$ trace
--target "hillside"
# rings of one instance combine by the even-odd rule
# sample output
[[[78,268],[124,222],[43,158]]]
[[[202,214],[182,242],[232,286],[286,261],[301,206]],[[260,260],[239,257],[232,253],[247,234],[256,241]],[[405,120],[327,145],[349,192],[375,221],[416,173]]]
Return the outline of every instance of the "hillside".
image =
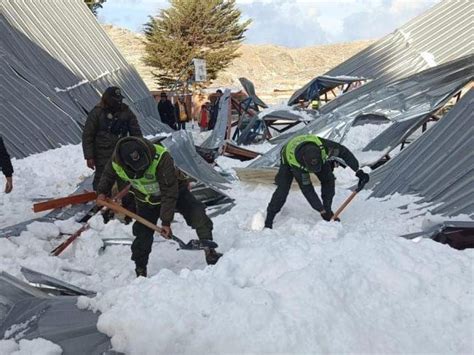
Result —
[[[269,102],[277,101],[279,97],[289,97],[294,90],[300,87],[317,75],[322,74],[372,43],[374,41],[357,41],[355,42],[338,44],[314,46],[301,48],[289,48],[272,45],[252,45],[244,44],[240,49],[242,56],[234,61],[230,67],[221,74],[211,86],[226,86],[239,87],[238,78],[243,76],[254,82],[258,95]],[[150,90],[156,90],[152,73],[152,69],[141,62],[142,54],[144,50],[143,35],[109,25],[104,25],[104,29],[125,57],[138,71]],[[274,92],[275,89],[288,91],[279,94]]]

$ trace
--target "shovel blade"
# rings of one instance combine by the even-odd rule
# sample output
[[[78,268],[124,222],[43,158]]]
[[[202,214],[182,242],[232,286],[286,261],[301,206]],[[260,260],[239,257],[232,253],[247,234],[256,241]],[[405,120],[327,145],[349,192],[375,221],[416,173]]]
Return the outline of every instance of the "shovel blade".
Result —
[[[217,243],[214,242],[210,240],[198,240],[195,239],[191,240],[187,243],[179,247],[182,249],[185,250],[201,250],[214,249],[218,247]]]

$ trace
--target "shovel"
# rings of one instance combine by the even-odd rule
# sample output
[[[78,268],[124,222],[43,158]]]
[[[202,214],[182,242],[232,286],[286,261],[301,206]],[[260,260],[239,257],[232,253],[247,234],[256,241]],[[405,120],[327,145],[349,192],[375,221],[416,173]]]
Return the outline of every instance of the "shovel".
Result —
[[[333,221],[337,219],[342,212],[347,206],[355,197],[363,188],[366,185],[364,184],[362,185],[357,187],[351,194],[342,204],[337,210],[332,218]]]
[[[155,231],[159,233],[163,238],[173,240],[179,245],[179,249],[186,250],[203,250],[214,249],[218,247],[217,243],[210,240],[199,240],[193,239],[186,243],[179,238],[173,235],[166,237],[161,235],[162,229],[159,227],[140,216],[126,209],[120,205],[111,201],[103,200],[97,200],[97,205],[105,207],[116,212],[124,215],[134,219],[138,222]]]

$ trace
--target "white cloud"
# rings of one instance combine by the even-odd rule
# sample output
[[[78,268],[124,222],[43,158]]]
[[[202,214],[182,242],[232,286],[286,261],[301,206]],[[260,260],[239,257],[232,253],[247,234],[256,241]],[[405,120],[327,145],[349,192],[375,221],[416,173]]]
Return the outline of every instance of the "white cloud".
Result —
[[[343,19],[343,27],[342,32],[338,35],[338,39],[342,41],[349,41],[370,38],[379,38],[392,32],[397,28],[401,26],[408,21],[424,12],[439,1],[433,0],[383,0],[385,1],[373,2],[373,6],[362,7],[356,12]]]
[[[298,0],[238,0],[237,4],[245,18],[252,18],[253,22],[247,34],[246,43],[268,43],[293,47],[297,47],[332,42],[341,42],[372,38],[379,38],[391,32],[424,11],[440,0]],[[109,23],[136,31],[140,31],[150,15],[158,13],[159,9],[167,7],[169,3],[165,0],[108,0],[99,12],[99,21]]]

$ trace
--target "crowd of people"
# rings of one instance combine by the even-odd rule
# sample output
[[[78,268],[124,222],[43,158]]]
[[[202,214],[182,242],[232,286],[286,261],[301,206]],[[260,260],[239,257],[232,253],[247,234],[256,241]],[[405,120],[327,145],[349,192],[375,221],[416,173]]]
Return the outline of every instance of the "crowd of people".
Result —
[[[168,97],[167,92],[161,92],[160,96],[160,100],[158,104],[158,110],[162,122],[166,124],[174,130],[186,130],[186,123],[193,120],[193,115],[188,104],[186,103],[185,96],[181,95],[176,96],[174,104],[172,102]],[[220,99],[223,94],[222,90],[218,89],[215,94],[215,100],[212,102],[206,102],[202,104],[199,110],[195,115],[197,121],[201,131],[213,130],[216,123],[219,110]]]
[[[213,241],[213,223],[206,213],[204,204],[195,198],[191,190],[191,179],[176,167],[170,154],[163,145],[153,143],[143,137],[138,120],[132,111],[123,101],[124,97],[119,87],[108,87],[103,94],[100,101],[89,113],[85,123],[82,138],[82,145],[85,162],[89,168],[95,170],[93,185],[99,200],[105,200],[111,197],[114,184],[120,191],[130,185],[129,193],[121,200],[123,207],[154,224],[161,220],[161,235],[167,239],[173,236],[171,225],[176,212],[181,214],[188,225],[195,230],[199,239],[203,241]],[[359,189],[368,182],[369,176],[359,168],[359,163],[353,154],[341,144],[312,135],[300,135],[289,140],[280,152],[280,167],[275,179],[276,189],[268,205],[265,228],[273,229],[273,220],[286,202],[293,179],[297,181],[298,185],[312,208],[320,213],[322,219],[329,221],[333,219],[332,202],[335,192],[334,168],[340,165],[348,165],[359,179]],[[135,237],[131,249],[137,277],[146,277],[148,260],[152,247],[154,230],[135,220],[132,230]],[[174,129],[183,129],[190,116],[183,97],[179,97],[174,106],[163,91],[158,107],[162,121]],[[218,90],[213,104],[206,103],[201,106],[199,122],[202,130],[213,129],[216,123],[222,91]],[[13,169],[10,159],[0,136],[0,166],[6,178],[5,193],[10,193],[13,188]],[[211,248],[206,248],[205,253],[206,262],[211,265],[217,263],[222,254]],[[311,173],[315,174],[321,182],[321,200],[315,191],[310,178]]]

